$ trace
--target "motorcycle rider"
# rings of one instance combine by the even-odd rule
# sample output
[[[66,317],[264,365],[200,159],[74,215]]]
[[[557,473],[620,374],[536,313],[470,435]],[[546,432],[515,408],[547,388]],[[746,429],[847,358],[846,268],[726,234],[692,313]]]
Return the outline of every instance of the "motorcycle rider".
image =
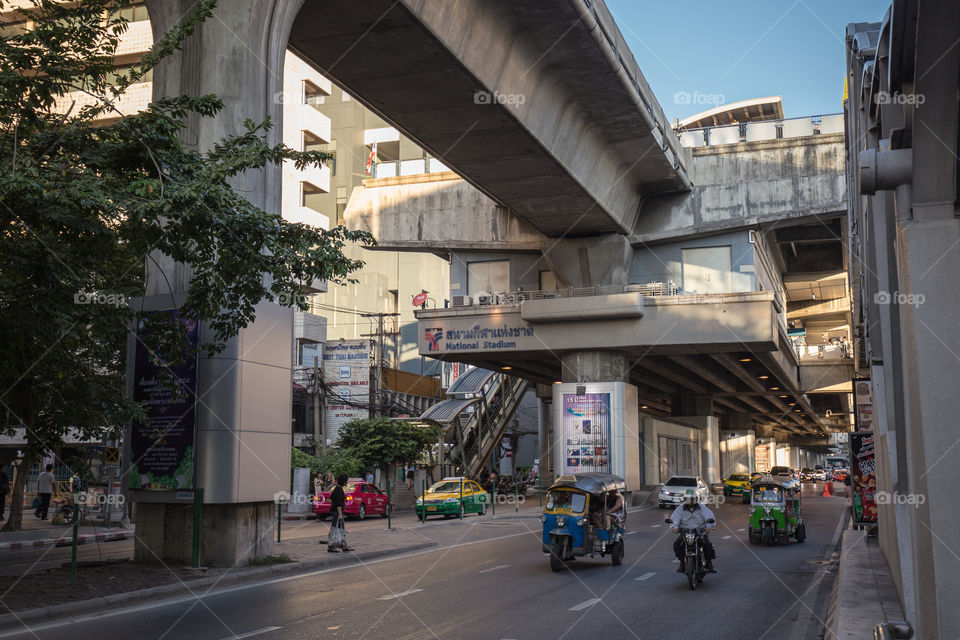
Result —
[[[676,508],[670,518],[671,524],[670,531],[677,534],[681,528],[695,529],[703,527],[705,531],[702,538],[705,562],[705,568],[711,573],[716,573],[713,564],[716,554],[707,532],[713,530],[716,524],[714,515],[708,507],[700,504],[696,492],[692,489],[686,489],[684,496],[683,504]],[[673,546],[676,556],[680,563],[678,572],[685,573],[684,542],[682,536],[678,536]],[[714,520],[713,524],[707,521]]]

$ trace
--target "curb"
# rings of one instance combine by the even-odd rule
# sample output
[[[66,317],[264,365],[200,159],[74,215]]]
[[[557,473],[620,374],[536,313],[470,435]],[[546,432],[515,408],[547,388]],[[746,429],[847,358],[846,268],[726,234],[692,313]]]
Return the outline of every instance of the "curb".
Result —
[[[78,601],[70,602],[0,615],[0,628],[4,631],[21,626],[25,623],[42,620],[48,622],[50,618],[65,617],[76,613],[90,614],[123,605],[146,601],[157,603],[159,598],[173,599],[186,596],[204,597],[216,588],[278,576],[327,568],[331,566],[342,566],[358,564],[368,560],[422,550],[439,546],[435,540],[393,548],[369,551],[345,556],[337,553],[338,558],[326,557],[262,567],[239,568],[218,576],[212,576]]]
[[[40,548],[48,546],[72,546],[72,536],[62,536],[62,537],[20,542],[16,541],[0,543],[0,551],[17,551],[35,548]],[[125,540],[133,537],[133,532],[127,531],[110,533],[88,534],[78,535],[77,540],[78,544],[98,543]]]

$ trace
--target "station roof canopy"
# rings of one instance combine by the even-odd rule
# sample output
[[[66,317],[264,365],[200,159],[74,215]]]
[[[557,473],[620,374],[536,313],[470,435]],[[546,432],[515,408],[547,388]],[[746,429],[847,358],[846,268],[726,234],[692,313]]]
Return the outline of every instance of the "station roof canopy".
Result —
[[[783,119],[784,115],[781,96],[773,96],[769,97],[757,98],[721,105],[679,121],[677,129],[681,130],[734,124],[748,122]]]

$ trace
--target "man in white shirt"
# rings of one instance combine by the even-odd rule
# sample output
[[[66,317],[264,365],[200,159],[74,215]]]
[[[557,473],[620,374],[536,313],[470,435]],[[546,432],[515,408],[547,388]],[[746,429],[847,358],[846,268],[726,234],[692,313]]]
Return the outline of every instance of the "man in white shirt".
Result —
[[[48,464],[45,471],[38,474],[37,480],[38,492],[41,502],[35,513],[35,516],[45,521],[48,517],[48,511],[51,499],[51,496],[55,482],[55,477],[52,472],[54,468],[53,464]]]
[[[713,561],[717,555],[707,533],[715,528],[716,524],[714,515],[708,507],[700,504],[696,492],[692,489],[688,489],[684,496],[684,503],[676,508],[671,516],[671,532],[677,533],[682,529],[691,529],[704,528],[703,545],[705,564],[707,570],[714,574]],[[674,550],[677,558],[680,562],[679,572],[685,572],[684,542],[679,535],[674,544]]]

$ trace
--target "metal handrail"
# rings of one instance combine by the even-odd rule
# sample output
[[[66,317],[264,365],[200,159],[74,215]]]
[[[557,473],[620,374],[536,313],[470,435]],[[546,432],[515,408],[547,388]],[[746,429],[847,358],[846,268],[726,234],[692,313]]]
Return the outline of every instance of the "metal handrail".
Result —
[[[802,116],[797,116],[789,118],[784,118],[763,120],[713,125],[704,127],[697,127],[685,128],[673,127],[676,132],[684,132],[704,131],[726,127],[730,127],[748,124],[769,124],[767,123],[781,124],[786,121],[807,120],[814,120],[815,124],[820,119],[831,116],[844,115],[841,111],[837,113],[831,113]]]

